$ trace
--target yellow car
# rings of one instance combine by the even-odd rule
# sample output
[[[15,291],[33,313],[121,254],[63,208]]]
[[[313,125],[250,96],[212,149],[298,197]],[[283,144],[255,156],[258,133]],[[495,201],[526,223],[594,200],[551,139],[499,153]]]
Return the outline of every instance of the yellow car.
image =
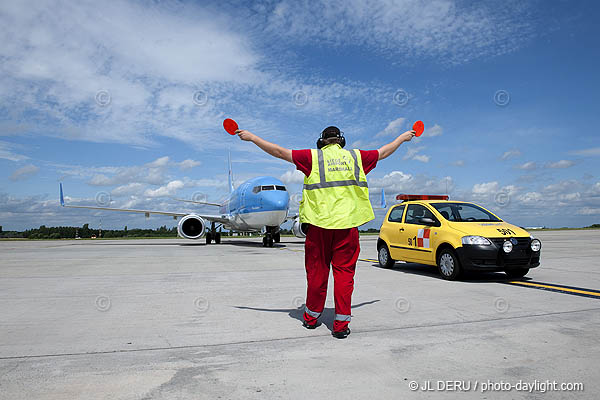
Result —
[[[526,275],[530,269],[540,265],[541,242],[523,229],[503,221],[495,215],[482,207],[469,202],[449,201],[447,196],[421,195],[398,195],[396,199],[404,201],[389,208],[382,224],[377,244],[379,265],[385,268],[391,268],[396,260],[437,266],[442,278],[450,280],[457,279],[464,270],[502,271],[512,278],[520,278]]]

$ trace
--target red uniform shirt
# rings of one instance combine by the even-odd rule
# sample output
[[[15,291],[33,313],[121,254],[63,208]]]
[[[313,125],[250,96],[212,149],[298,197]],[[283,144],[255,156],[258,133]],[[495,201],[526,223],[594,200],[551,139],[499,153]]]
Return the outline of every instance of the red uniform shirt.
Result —
[[[302,150],[292,150],[292,159],[298,170],[304,173],[307,177],[310,175],[312,168],[312,154],[310,149],[306,149]],[[367,151],[359,150],[360,151],[362,163],[365,175],[375,168],[379,157],[378,150],[371,150]]]

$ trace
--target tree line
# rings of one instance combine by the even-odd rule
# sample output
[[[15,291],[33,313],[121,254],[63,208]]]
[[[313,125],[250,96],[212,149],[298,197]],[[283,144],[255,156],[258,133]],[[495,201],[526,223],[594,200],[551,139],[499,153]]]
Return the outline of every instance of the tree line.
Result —
[[[0,238],[46,239],[73,239],[80,238],[84,239],[95,238],[122,238],[167,237],[177,237],[177,227],[168,228],[164,225],[158,228],[152,229],[130,229],[126,226],[122,230],[91,228],[87,223],[80,227],[71,227],[67,226],[49,227],[42,225],[38,228],[29,229],[24,231],[3,231],[0,225]],[[280,229],[281,235],[293,235],[292,231],[288,229]],[[377,229],[371,228],[367,230],[362,230],[360,232],[377,233]],[[230,232],[222,232],[222,236],[227,236]]]
[[[43,225],[38,228],[30,229],[21,232],[17,231],[2,231],[0,228],[0,238],[14,238],[37,239],[55,239],[96,238],[100,237],[105,238],[140,237],[177,237],[177,227],[167,228],[165,225],[155,229],[128,229],[126,225],[123,230],[105,229],[94,229],[89,227],[89,224],[85,224],[81,227],[71,227],[67,226],[49,227]]]

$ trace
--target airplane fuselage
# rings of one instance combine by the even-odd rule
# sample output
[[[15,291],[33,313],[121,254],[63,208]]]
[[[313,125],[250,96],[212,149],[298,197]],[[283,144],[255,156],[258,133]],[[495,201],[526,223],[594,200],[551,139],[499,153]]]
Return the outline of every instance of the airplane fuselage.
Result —
[[[220,212],[223,216],[227,215],[230,222],[223,226],[228,229],[243,231],[259,231],[265,227],[271,226],[278,227],[286,220],[288,212],[289,195],[284,184],[280,180],[273,177],[264,176],[251,179],[243,183],[231,193],[227,200],[220,206]]]

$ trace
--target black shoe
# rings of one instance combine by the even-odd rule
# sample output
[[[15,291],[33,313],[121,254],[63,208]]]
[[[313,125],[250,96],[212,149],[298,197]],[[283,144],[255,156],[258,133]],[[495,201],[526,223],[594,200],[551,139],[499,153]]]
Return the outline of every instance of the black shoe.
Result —
[[[336,332],[334,331],[332,332],[332,336],[338,339],[345,339],[351,332],[349,328],[344,329],[346,330]]]
[[[309,324],[305,321],[304,320],[302,326],[308,329],[314,329],[318,327],[316,326],[320,325],[317,323],[313,324]]]

